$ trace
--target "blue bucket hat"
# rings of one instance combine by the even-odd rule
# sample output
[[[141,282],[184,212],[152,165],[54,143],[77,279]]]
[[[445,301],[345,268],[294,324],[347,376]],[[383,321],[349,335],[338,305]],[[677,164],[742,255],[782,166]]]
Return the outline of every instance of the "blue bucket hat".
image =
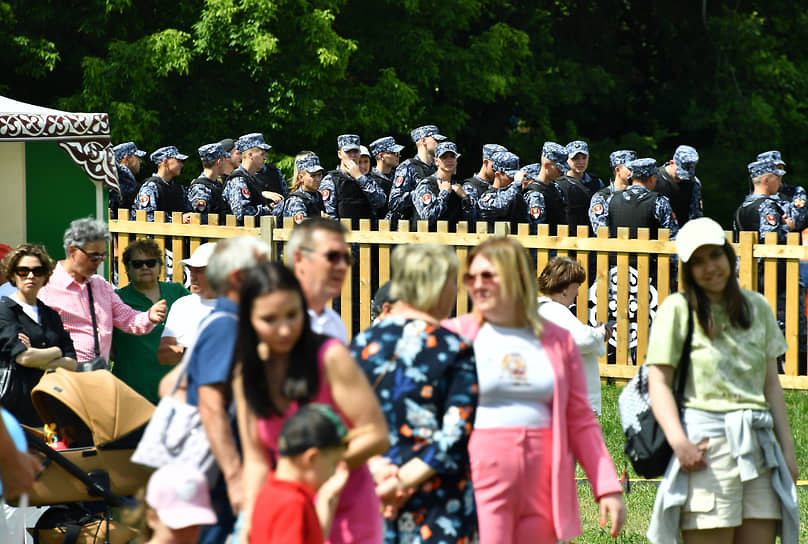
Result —
[[[695,148],[685,145],[680,145],[676,150],[673,157],[673,160],[676,167],[676,175],[679,179],[686,180],[690,180],[694,177],[697,164],[699,160],[699,156]]]
[[[458,151],[455,143],[448,141],[443,141],[438,144],[435,149],[435,157],[441,158],[445,153],[452,152],[458,159],[461,155]]]
[[[133,155],[141,158],[145,157],[146,153],[145,151],[138,149],[134,142],[127,142],[121,143],[113,147],[113,150],[115,157],[116,162],[120,162],[124,157]]]
[[[182,161],[188,160],[188,156],[181,153],[179,151],[175,146],[167,146],[158,149],[150,155],[150,159],[154,164],[159,165],[165,160],[173,158]]]
[[[633,178],[647,179],[656,173],[656,168],[657,168],[655,159],[651,158],[638,158],[625,165],[631,170]]]
[[[555,142],[547,141],[542,146],[541,156],[553,162],[563,174],[569,170],[569,165],[567,164],[568,154],[565,147]]]
[[[508,152],[507,148],[501,145],[497,144],[484,144],[482,150],[482,158],[485,160],[490,160],[493,154],[497,152]]]
[[[228,158],[232,155],[225,151],[221,143],[214,143],[206,144],[198,148],[199,156],[202,161],[213,161],[222,158]]]
[[[299,173],[305,171],[311,173],[325,170],[320,163],[319,156],[308,156],[296,160],[295,165]]]
[[[268,151],[272,147],[266,143],[262,134],[260,133],[251,133],[239,137],[235,144],[236,147],[241,153],[250,149],[257,148]]]
[[[611,168],[613,169],[621,165],[626,165],[637,158],[637,153],[632,150],[619,150],[611,153],[609,158]]]
[[[519,169],[519,157],[513,153],[505,151],[506,152],[498,152],[494,153],[491,159],[492,161],[492,167],[494,171],[503,173],[512,178],[513,178]]]
[[[398,153],[404,149],[404,146],[397,144],[392,136],[385,136],[377,139],[370,143],[369,146],[370,151],[375,158],[380,153],[387,152],[394,153]]]
[[[448,138],[445,136],[440,134],[437,126],[433,125],[425,125],[417,128],[411,131],[411,135],[413,142],[417,142],[419,139],[427,137],[433,137],[435,140],[440,141],[446,140]]]
[[[353,134],[344,134],[338,136],[337,138],[338,150],[345,151],[360,150],[360,136]]]

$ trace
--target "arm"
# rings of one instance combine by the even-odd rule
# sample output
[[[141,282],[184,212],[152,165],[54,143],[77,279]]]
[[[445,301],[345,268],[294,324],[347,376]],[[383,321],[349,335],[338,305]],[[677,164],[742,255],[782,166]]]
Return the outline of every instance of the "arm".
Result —
[[[334,473],[317,491],[315,502],[315,509],[323,534],[329,536],[332,524],[338,504],[340,495],[348,479],[350,472],[344,459],[338,464]]]
[[[701,188],[701,181],[695,176],[689,207],[690,215],[690,219],[701,217],[703,216],[703,210]]]
[[[15,361],[22,366],[41,369],[48,369],[51,363],[62,358],[62,353],[59,347],[54,346],[47,348],[28,348],[24,351],[16,356]]]
[[[789,470],[794,481],[798,480],[799,472],[793,438],[790,427],[782,389],[778,375],[776,360],[772,359],[767,362],[767,373],[764,388],[764,393],[774,420],[774,431],[780,445]]]
[[[323,201],[326,214],[330,217],[335,218],[337,217],[337,201],[335,191],[335,183],[334,178],[329,172],[322,180],[319,188]]]
[[[376,396],[366,378],[346,347],[342,343],[333,342],[325,354],[325,377],[331,389],[332,396],[338,408],[354,427],[372,425],[372,431],[357,437],[351,441],[344,458],[350,468],[356,468],[374,455],[384,453],[389,447],[387,425]]]
[[[117,328],[125,332],[136,335],[143,335],[148,333],[153,329],[155,324],[150,317],[151,310],[144,312],[138,312],[123,302],[110,284],[103,279],[91,282],[94,293],[98,290],[108,290],[112,292],[109,293],[113,325]],[[100,298],[96,295],[96,299]]]
[[[160,364],[167,365],[174,365],[180,362],[185,352],[185,346],[178,345],[176,337],[165,336],[161,338],[157,353],[157,359]]]
[[[677,220],[674,214],[668,198],[663,196],[658,196],[656,203],[656,218],[661,228],[668,229],[670,232],[670,238],[675,240],[679,228]]]
[[[366,175],[361,175],[356,181],[367,198],[374,212],[376,212],[387,204],[387,196],[384,191],[372,176]]]
[[[35,475],[43,469],[37,458],[23,451],[18,450],[2,418],[0,418],[0,479],[3,485],[3,496],[9,500],[15,499],[32,488],[34,484]]]
[[[200,385],[198,389],[198,406],[200,418],[210,441],[211,449],[224,476],[227,486],[227,491],[233,511],[236,515],[241,509],[243,500],[242,481],[242,466],[241,459],[232,434],[227,412],[226,387],[223,383]]]
[[[431,190],[428,183],[420,183],[412,193],[412,199],[416,214],[419,219],[432,221],[433,222],[445,217],[448,206],[448,200],[452,196],[451,185],[447,182],[439,182],[439,192],[436,196]]]
[[[527,207],[527,220],[530,225],[547,224],[547,219],[545,201],[543,195],[538,191],[530,190],[522,194]]]
[[[154,221],[154,213],[157,209],[158,199],[158,193],[154,182],[148,182],[141,187],[133,204],[132,220],[135,219],[134,215],[137,210],[146,210],[147,221]]]
[[[411,193],[415,187],[416,180],[414,170],[407,164],[403,164],[396,168],[393,184],[388,200],[389,211],[394,214],[405,215],[412,207]]]
[[[600,193],[593,195],[590,205],[589,213],[588,214],[593,231],[596,235],[598,227],[608,227],[608,202]]]

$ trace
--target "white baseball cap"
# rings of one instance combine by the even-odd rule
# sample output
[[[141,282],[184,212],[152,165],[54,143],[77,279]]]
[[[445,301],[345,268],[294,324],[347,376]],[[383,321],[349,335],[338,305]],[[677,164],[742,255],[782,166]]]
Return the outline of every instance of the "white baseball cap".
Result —
[[[200,245],[194,252],[191,257],[180,261],[180,264],[187,266],[196,268],[199,267],[207,267],[210,259],[214,252],[216,245],[214,241]]]
[[[679,257],[683,262],[687,262],[695,251],[699,248],[705,245],[715,245],[722,246],[727,242],[724,231],[720,224],[708,217],[701,217],[689,221],[679,230],[676,240],[676,246]]]
[[[211,506],[208,484],[206,478],[198,469],[183,464],[171,464],[162,467],[153,473],[149,480],[146,495],[146,501],[156,512],[162,522],[171,529],[180,529],[197,525],[211,525],[216,523],[217,517]]]

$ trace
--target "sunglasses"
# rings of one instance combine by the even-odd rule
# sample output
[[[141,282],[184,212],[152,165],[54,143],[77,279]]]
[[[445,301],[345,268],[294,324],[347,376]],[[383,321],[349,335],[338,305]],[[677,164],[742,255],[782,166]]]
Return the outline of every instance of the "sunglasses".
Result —
[[[45,266],[27,267],[22,266],[18,266],[14,270],[15,275],[21,278],[26,278],[30,275],[28,274],[32,274],[36,277],[42,277],[46,275],[48,271]]]
[[[463,282],[467,284],[474,284],[478,278],[484,283],[489,283],[493,281],[496,276],[496,273],[489,271],[484,271],[477,274],[464,273],[463,278]]]
[[[101,253],[90,253],[85,250],[81,247],[77,247],[80,251],[86,255],[90,260],[95,262],[103,260],[107,258],[108,254],[107,252]]]
[[[134,269],[138,269],[144,266],[149,268],[153,268],[158,264],[158,259],[153,258],[151,259],[145,259],[141,260],[135,259],[131,260],[129,264]]]
[[[307,252],[322,255],[331,265],[336,265],[343,261],[346,266],[351,266],[353,263],[353,257],[350,252],[343,252],[335,250],[329,251],[325,253],[319,253],[310,248],[301,248],[302,250]]]

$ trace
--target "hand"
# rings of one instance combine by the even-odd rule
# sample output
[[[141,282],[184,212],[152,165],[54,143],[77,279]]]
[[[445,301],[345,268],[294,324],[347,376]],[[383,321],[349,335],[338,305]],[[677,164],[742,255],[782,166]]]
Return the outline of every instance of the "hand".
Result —
[[[603,527],[607,525],[607,514],[611,521],[611,529],[610,534],[612,538],[616,538],[620,532],[626,520],[626,507],[621,493],[613,493],[602,496],[599,501],[600,509],[600,526]]]
[[[783,221],[788,227],[790,231],[794,231],[795,229],[795,223],[793,219],[787,215],[784,214],[782,217]]]
[[[182,223],[185,224],[189,224],[190,222],[191,217],[191,213],[189,212],[187,212],[182,214]]]
[[[154,324],[162,322],[166,318],[167,310],[167,303],[165,299],[161,299],[153,305],[151,307],[148,311],[149,318]]]
[[[705,438],[697,444],[692,443],[691,441],[686,439],[681,443],[672,446],[673,450],[679,461],[681,468],[684,472],[691,472],[701,470],[707,467],[705,454],[708,448],[708,439]]]
[[[344,169],[353,179],[358,180],[362,175],[361,170],[356,162],[352,160],[348,160],[344,162]]]
[[[452,185],[450,181],[444,181],[440,180],[438,185],[440,191],[447,191],[447,192],[452,190]]]
[[[8,500],[13,500],[17,498],[22,494],[30,491],[33,486],[36,477],[43,469],[40,461],[37,457],[26,452],[22,452],[15,449],[10,456],[11,458],[0,464],[0,480],[2,480],[4,497]]]
[[[30,338],[26,335],[24,333],[20,332],[19,334],[18,332],[18,338],[21,343],[27,348],[30,348],[31,346]]]
[[[242,477],[243,471],[240,467],[239,470],[229,477],[225,477],[228,497],[232,511],[237,517],[242,508],[244,496],[242,484]]]
[[[345,461],[341,460],[337,465],[334,474],[327,480],[323,483],[317,492],[318,496],[326,497],[330,500],[337,499],[344,488],[350,475],[350,471]]]
[[[464,199],[468,196],[465,192],[460,184],[453,184],[452,183],[451,188],[460,199]]]
[[[415,493],[415,488],[411,488],[405,489],[401,488],[401,482],[397,476],[398,467],[396,467],[396,472],[390,477],[385,480],[376,487],[376,494],[380,497],[382,505],[382,514],[385,519],[394,519],[397,515],[398,509]]]
[[[283,200],[283,196],[278,193],[270,191],[262,191],[262,196],[273,203],[273,204],[277,204]]]
[[[526,175],[524,171],[520,170],[515,174],[514,178],[514,182],[521,184],[525,181]]]
[[[372,475],[376,484],[378,485],[390,478],[395,476],[399,468],[391,462],[388,458],[379,456],[379,459],[374,461],[372,465]]]

